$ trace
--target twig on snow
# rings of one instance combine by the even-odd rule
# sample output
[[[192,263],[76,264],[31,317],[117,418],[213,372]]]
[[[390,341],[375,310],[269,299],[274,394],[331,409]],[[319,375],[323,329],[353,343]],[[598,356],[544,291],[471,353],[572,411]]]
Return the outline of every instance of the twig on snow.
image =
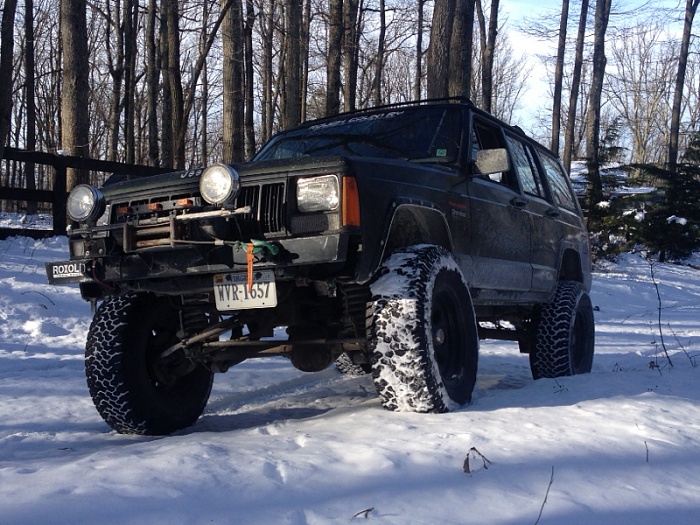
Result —
[[[469,451],[464,461],[463,466],[463,471],[468,474],[472,473],[471,472],[470,465],[470,457],[474,452],[475,457],[480,457],[483,462],[483,468],[488,470],[488,466],[492,462],[489,460],[474,447],[472,447]]]
[[[353,516],[353,520],[355,518],[362,517],[366,519],[370,518],[369,517],[369,515],[374,509],[374,507],[370,507],[357,513]]]
[[[664,340],[664,336],[662,326],[662,302],[659,287],[655,277],[654,268],[654,263],[650,261],[650,269],[652,281],[654,285],[656,291],[658,303],[658,329],[660,337],[660,342],[667,360],[670,366],[673,367],[673,365]]]
[[[538,524],[542,516],[543,510],[547,501],[549,492],[553,483],[554,475],[554,466],[552,466],[550,479],[545,495],[544,499],[542,503],[538,517],[534,525]]]
[[[673,335],[678,345],[684,353],[690,362],[692,367],[696,367],[697,365],[696,359],[698,355],[697,354],[691,355],[686,350],[680,341],[677,335],[669,323],[666,324]]]

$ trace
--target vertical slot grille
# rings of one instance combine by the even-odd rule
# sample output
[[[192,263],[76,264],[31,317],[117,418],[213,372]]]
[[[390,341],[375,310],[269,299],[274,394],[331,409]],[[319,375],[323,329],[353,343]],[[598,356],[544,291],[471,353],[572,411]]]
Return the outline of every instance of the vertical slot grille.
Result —
[[[237,198],[236,207],[251,206],[251,213],[243,215],[239,224],[248,235],[283,233],[285,229],[284,218],[285,184],[281,182],[268,184],[242,187]]]
[[[267,233],[277,232],[283,230],[283,216],[284,186],[282,183],[265,185],[262,189],[261,208],[260,218],[264,225],[265,231]]]

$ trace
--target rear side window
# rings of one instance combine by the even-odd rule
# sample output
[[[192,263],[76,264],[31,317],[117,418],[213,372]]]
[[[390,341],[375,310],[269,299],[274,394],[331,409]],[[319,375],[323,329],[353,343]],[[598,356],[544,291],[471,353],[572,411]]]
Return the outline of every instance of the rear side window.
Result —
[[[540,155],[546,178],[548,179],[553,195],[556,204],[567,209],[575,211],[576,209],[575,198],[571,190],[567,180],[567,176],[560,164],[552,158],[546,155]]]
[[[534,160],[533,153],[530,147],[519,140],[506,134],[506,139],[508,143],[510,151],[514,169],[525,193],[538,197],[545,198],[545,192]]]

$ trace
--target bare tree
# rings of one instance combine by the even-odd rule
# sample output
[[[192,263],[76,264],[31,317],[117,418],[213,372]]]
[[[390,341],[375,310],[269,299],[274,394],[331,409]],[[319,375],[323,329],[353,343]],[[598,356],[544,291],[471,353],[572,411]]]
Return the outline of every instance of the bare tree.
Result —
[[[456,6],[453,29],[451,37],[449,64],[449,96],[469,97],[472,80],[472,59],[475,0],[458,1]]]
[[[620,36],[611,47],[614,70],[608,76],[607,99],[620,117],[631,139],[631,163],[649,162],[662,164],[665,160],[667,144],[666,132],[670,116],[671,84],[668,80],[673,77],[677,47],[667,42],[663,28],[657,20],[639,22],[635,25],[623,29]]]
[[[574,145],[574,136],[576,127],[577,109],[580,88],[585,38],[587,23],[588,7],[589,5],[588,0],[582,0],[575,50],[575,55],[569,97],[569,102],[567,116],[563,157],[563,163],[568,173],[571,168],[572,153]]]
[[[251,158],[255,152],[256,146],[254,123],[255,114],[254,101],[254,78],[253,45],[252,36],[255,19],[253,0],[246,0],[246,20],[244,29],[245,49],[245,117],[246,151],[246,158]]]
[[[146,31],[146,54],[147,112],[148,142],[148,160],[151,165],[157,166],[160,160],[158,139],[159,135],[159,131],[157,111],[158,102],[157,101],[158,87],[160,75],[156,59],[157,55],[156,40],[156,0],[148,0]]]
[[[85,108],[85,102],[89,98],[88,64],[87,25],[86,18],[86,0],[63,0],[60,5],[60,16],[62,37],[63,63],[63,87],[61,103],[62,148],[71,155],[82,157],[89,157],[89,115]],[[67,187],[69,191],[79,184],[88,181],[88,173],[79,170],[69,169],[67,175]]]
[[[449,93],[449,53],[455,14],[455,0],[435,0],[427,61],[427,94],[429,98],[447,97]]]
[[[25,0],[25,48],[24,52],[25,72],[25,94],[24,101],[26,108],[26,129],[25,148],[29,151],[34,151],[36,148],[36,115],[35,92],[35,62],[34,58],[35,54],[34,41],[34,4],[33,0]],[[26,188],[31,190],[36,189],[35,172],[35,165],[32,163],[26,163],[25,170]],[[37,210],[37,202],[27,202],[27,214],[35,214]]]
[[[10,128],[12,104],[12,95],[13,87],[12,83],[6,80],[13,77],[14,22],[17,4],[16,0],[5,0],[0,29],[0,78],[6,79],[0,85],[0,159],[2,159],[4,148]]]
[[[375,69],[373,85],[372,89],[373,93],[372,97],[375,105],[380,105],[383,103],[382,88],[382,79],[385,60],[385,43],[387,27],[385,0],[379,0],[379,12],[380,22],[377,46],[377,50],[375,58]]]
[[[481,52],[481,106],[486,111],[491,112],[492,108],[493,86],[493,67],[495,54],[496,40],[498,32],[498,22],[499,0],[491,0],[489,19],[487,27],[483,8],[481,4],[481,0],[476,1],[477,16],[480,30]]]
[[[563,0],[560,18],[556,63],[555,68],[554,89],[552,107],[552,125],[551,148],[558,155],[559,151],[561,120],[561,108],[562,90],[564,70],[564,62],[566,50],[568,17],[569,15],[569,0]]]
[[[233,0],[231,8],[226,11],[223,20],[222,34],[223,42],[223,76],[224,82],[223,105],[223,162],[240,162],[245,158],[244,111],[244,92],[243,88],[244,76],[244,49],[242,8],[240,0]],[[224,5],[231,0],[222,0]]]
[[[596,4],[594,34],[594,42],[592,68],[592,78],[588,108],[588,117],[586,131],[586,138],[589,184],[589,217],[595,219],[597,212],[597,203],[601,201],[603,196],[600,172],[600,123],[603,85],[607,60],[605,53],[605,40],[611,8],[611,0],[598,0]]]
[[[341,71],[341,48],[343,37],[343,0],[329,0],[329,25],[327,51],[326,82],[326,98],[325,115],[333,115],[338,113],[340,109]]]
[[[345,111],[355,110],[356,106],[358,66],[359,42],[360,35],[358,15],[359,13],[359,0],[344,0],[343,7],[344,32],[343,39],[343,62],[344,84],[343,88],[344,108]]]
[[[285,52],[284,59],[284,89],[283,110],[281,124],[283,128],[291,127],[300,123],[301,119],[300,60],[300,30],[302,18],[301,0],[285,0],[285,29],[284,46]]]
[[[669,134],[668,165],[670,171],[675,171],[678,158],[678,149],[680,126],[681,109],[690,42],[693,21],[699,4],[700,0],[686,0],[684,23],[681,46],[678,61],[678,68],[677,72],[671,118],[671,125]]]
[[[416,58],[413,96],[414,100],[420,100],[422,91],[423,65],[423,42],[424,20],[424,13],[426,0],[417,0],[418,4],[418,9],[416,45],[416,49],[415,54]]]

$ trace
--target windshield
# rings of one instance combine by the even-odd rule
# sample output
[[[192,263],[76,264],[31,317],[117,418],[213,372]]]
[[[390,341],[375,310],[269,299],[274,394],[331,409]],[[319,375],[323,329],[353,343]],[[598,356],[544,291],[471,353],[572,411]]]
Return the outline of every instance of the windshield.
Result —
[[[459,106],[426,106],[405,108],[343,117],[282,133],[273,138],[258,154],[254,160],[282,159],[309,156],[313,157],[338,155],[402,159],[420,162],[457,163],[461,138],[461,111]]]

